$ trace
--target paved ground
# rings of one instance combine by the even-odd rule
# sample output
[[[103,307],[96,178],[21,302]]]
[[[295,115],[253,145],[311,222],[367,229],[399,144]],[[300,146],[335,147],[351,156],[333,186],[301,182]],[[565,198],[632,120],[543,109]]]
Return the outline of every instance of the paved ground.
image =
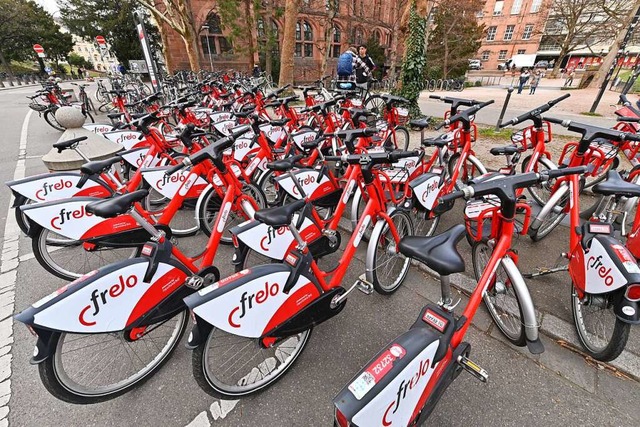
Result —
[[[259,395],[239,401],[218,401],[203,393],[191,378],[191,352],[180,346],[167,365],[144,385],[123,397],[98,405],[76,406],[63,403],[50,396],[40,383],[36,367],[28,364],[35,340],[22,325],[14,325],[10,313],[19,310],[66,283],[47,274],[30,255],[31,242],[17,233],[7,215],[14,215],[9,208],[10,194],[7,190],[0,192],[0,217],[5,225],[0,231],[4,241],[0,280],[0,425],[28,426],[97,425],[182,426],[190,423],[194,426],[323,426],[332,424],[331,399],[382,346],[407,329],[425,303],[438,299],[438,285],[434,279],[416,267],[412,269],[404,286],[392,296],[354,294],[340,316],[316,328],[308,346],[293,369],[277,384]],[[544,338],[546,353],[533,357],[504,343],[482,307],[467,337],[473,348],[472,357],[490,373],[489,382],[483,385],[464,373],[448,390],[429,421],[434,425],[500,425],[511,426],[564,425],[592,425],[615,426],[637,424],[640,420],[637,403],[640,390],[638,382],[606,366],[594,365],[548,336]],[[0,177],[5,181],[22,172],[20,159],[24,161],[24,174],[29,175],[45,171],[40,159],[59,135],[34,113],[23,128],[28,102],[24,97],[31,89],[19,88],[0,92],[0,124],[5,142],[0,147]],[[561,274],[529,283],[536,304],[545,319],[569,320],[567,279]],[[533,245],[523,237],[519,242],[522,270],[551,263],[566,241],[566,229],[546,241]],[[345,285],[352,283],[363,269],[363,253],[358,253],[344,281]],[[458,207],[446,215],[438,229],[442,231],[461,218]],[[231,251],[223,249],[217,258],[219,265],[227,265]],[[638,354],[639,335],[634,331],[629,347]],[[468,245],[463,241],[459,246],[470,267]],[[460,277],[455,280],[463,289],[468,283],[467,279]],[[441,115],[443,108],[433,105],[434,114]],[[470,91],[461,95],[478,97]],[[197,237],[187,245],[197,245]],[[24,152],[20,153],[21,134]]]

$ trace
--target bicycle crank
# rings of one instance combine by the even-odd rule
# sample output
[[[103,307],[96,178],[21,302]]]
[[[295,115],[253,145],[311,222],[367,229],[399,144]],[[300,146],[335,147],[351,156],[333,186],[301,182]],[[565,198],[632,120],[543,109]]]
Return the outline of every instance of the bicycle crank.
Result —
[[[457,359],[456,363],[460,366],[481,382],[485,382],[486,383],[488,379],[488,375],[487,371],[463,355],[459,355]]]

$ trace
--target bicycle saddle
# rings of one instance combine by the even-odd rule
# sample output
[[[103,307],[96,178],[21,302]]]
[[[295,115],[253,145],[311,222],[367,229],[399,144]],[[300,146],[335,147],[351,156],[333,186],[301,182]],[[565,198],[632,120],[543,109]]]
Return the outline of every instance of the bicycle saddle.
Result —
[[[306,200],[302,199],[286,205],[258,210],[255,214],[253,218],[265,224],[276,228],[280,227],[287,226],[291,223],[294,214],[306,205]]]
[[[82,165],[80,170],[82,174],[91,175],[103,172],[114,164],[121,161],[123,159],[118,156],[114,156],[104,160],[94,161],[89,162]]]
[[[119,112],[117,113],[108,113],[107,116],[108,118],[114,120],[112,119],[117,119],[121,118],[124,114],[124,113]]]
[[[297,163],[305,157],[302,153],[297,155],[288,157],[284,159],[278,160],[268,163],[267,163],[266,167],[271,170],[278,171],[287,171],[295,167]]]
[[[148,189],[142,189],[133,192],[115,196],[109,199],[101,200],[89,203],[86,207],[87,212],[92,213],[103,218],[111,218],[124,213],[128,211],[134,203],[138,202],[145,198],[148,194]]]
[[[426,138],[422,140],[421,144],[426,147],[444,147],[448,145],[449,141],[445,139],[437,137],[435,138]]]
[[[411,236],[403,237],[398,246],[398,250],[403,254],[407,256],[418,260],[441,275],[444,276],[459,272],[463,272],[465,268],[464,260],[459,253],[456,246],[466,232],[465,225],[459,224],[438,235],[431,237]]]
[[[592,189],[594,193],[605,195],[614,195],[628,197],[640,197],[640,185],[630,183],[622,179],[618,172],[614,170],[610,170],[607,174],[607,178],[606,180],[595,185]]]
[[[500,155],[508,155],[515,154],[515,153],[523,151],[524,150],[519,147],[514,145],[507,145],[509,146],[495,147],[491,148],[489,153],[495,156]]]
[[[87,136],[84,136],[80,137],[64,141],[61,141],[53,144],[54,148],[58,149],[58,153],[60,153],[66,149],[70,148],[76,144],[87,139]]]
[[[282,118],[280,119],[276,119],[270,120],[267,122],[273,126],[283,126],[289,122],[291,120],[288,118]]]
[[[425,129],[425,128],[429,127],[429,122],[427,118],[425,117],[426,118],[417,119],[409,121],[409,123],[411,126],[419,128],[421,130]]]

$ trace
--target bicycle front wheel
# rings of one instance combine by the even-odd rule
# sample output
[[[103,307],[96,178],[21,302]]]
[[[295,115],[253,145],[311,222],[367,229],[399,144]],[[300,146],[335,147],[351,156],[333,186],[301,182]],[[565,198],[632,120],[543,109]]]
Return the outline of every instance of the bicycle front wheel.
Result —
[[[132,331],[123,331],[105,334],[86,334],[54,333],[51,345],[55,346],[54,354],[38,365],[41,379],[46,389],[58,399],[75,404],[91,404],[107,401],[125,393],[140,384],[160,368],[168,359],[179,343],[187,325],[188,315],[185,309],[169,320],[148,326],[141,333],[140,337],[131,338]]]
[[[616,317],[613,310],[612,294],[587,295],[581,300],[578,295],[572,282],[572,311],[574,323],[581,343],[588,354],[595,359],[605,362],[611,361],[618,357],[625,347],[629,336],[630,324],[623,322]]]
[[[405,127],[401,126],[397,126],[389,135],[384,143],[384,147],[392,147],[395,149],[404,150],[404,151],[408,150],[409,144],[410,139],[409,132]]]
[[[529,235],[533,241],[539,241],[548,235],[559,225],[566,215],[564,209],[568,201],[568,191],[566,191],[542,219],[538,227],[537,223],[538,219],[535,220],[529,230]],[[562,192],[562,189],[557,190]]]
[[[521,304],[513,284],[514,279],[501,261],[483,296],[485,304],[494,322],[510,343],[518,346],[525,346],[526,338]],[[472,252],[472,259],[476,280],[479,281],[489,262],[493,251],[485,240],[473,243]]]
[[[385,102],[383,98],[379,95],[373,95],[368,97],[364,103],[364,108],[381,117],[385,107]]]
[[[384,223],[379,226],[375,227],[372,233],[367,253],[367,263],[371,262],[371,266],[367,265],[367,270],[370,270],[372,283],[376,291],[381,294],[387,295],[395,292],[403,282],[408,272],[410,265],[410,258],[406,257],[397,250],[397,243],[394,238],[389,225],[386,221],[378,219]],[[412,220],[407,213],[400,211],[395,211],[390,216],[392,222],[401,240],[405,236],[414,235],[414,228]]]
[[[312,329],[308,329],[298,334],[279,340],[272,347],[266,348],[260,344],[259,339],[242,337],[230,334],[218,328],[213,328],[206,341],[194,350],[192,358],[193,373],[197,383],[207,393],[217,398],[235,399],[257,393],[272,385],[290,369],[304,349],[309,339]]]
[[[44,120],[52,127],[57,130],[61,131],[65,131],[67,129],[60,125],[59,123],[55,117],[55,111],[53,110],[46,110],[44,114]]]

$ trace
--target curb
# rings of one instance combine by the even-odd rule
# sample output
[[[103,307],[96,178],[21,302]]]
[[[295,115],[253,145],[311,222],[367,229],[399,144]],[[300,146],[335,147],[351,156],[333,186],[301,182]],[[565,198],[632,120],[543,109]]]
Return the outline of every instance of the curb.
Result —
[[[540,326],[539,331],[554,341],[562,341],[581,355],[587,357],[584,353],[580,344],[573,324],[561,319],[550,313],[540,311],[536,309],[536,311]],[[606,367],[609,366],[611,370],[615,370],[620,371],[634,380],[640,382],[640,356],[625,349],[614,361],[608,363],[596,361],[593,362]],[[475,279],[460,273],[457,273],[450,276],[450,282],[453,287],[468,296],[475,290],[477,283]],[[412,260],[411,264],[435,279],[439,279],[439,274],[429,268],[416,260]],[[343,216],[340,220],[339,227],[349,233],[351,229],[349,220]],[[528,352],[523,351],[523,354],[528,355]]]

